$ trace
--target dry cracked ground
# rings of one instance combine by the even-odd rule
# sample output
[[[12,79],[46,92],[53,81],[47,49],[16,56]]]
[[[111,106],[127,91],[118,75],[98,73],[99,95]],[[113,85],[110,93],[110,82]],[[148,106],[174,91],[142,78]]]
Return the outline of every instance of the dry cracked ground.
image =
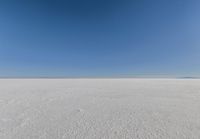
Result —
[[[196,79],[0,79],[0,139],[200,139],[200,80]]]

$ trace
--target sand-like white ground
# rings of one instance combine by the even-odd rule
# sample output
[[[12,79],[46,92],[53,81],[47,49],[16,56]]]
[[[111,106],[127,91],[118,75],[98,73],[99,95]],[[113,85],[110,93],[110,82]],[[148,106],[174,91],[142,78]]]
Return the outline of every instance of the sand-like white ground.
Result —
[[[184,79],[0,79],[0,139],[200,139],[200,80]]]

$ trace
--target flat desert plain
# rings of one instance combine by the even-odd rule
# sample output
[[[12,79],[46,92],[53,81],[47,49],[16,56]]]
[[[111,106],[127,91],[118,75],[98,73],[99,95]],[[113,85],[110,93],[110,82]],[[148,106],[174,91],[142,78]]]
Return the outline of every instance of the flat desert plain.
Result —
[[[196,79],[0,79],[0,139],[200,139],[200,80]]]

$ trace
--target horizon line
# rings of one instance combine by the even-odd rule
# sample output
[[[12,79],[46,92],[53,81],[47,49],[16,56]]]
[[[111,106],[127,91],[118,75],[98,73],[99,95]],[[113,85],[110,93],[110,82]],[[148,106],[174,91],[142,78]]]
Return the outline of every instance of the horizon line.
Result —
[[[76,76],[64,76],[62,77],[58,76],[52,77],[54,76],[28,76],[24,77],[16,76],[7,76],[3,77],[3,76],[1,77],[0,75],[0,79],[121,79],[125,78],[129,79],[134,78],[132,79],[143,78],[162,78],[160,79],[164,78],[171,79],[169,78],[174,79],[200,79],[200,77],[188,76],[78,76],[80,77]]]

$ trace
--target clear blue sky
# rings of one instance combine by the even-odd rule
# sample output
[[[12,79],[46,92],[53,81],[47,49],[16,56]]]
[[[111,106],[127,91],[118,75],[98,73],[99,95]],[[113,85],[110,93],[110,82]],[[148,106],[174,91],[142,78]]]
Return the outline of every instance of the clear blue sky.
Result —
[[[138,75],[143,76],[156,75],[179,76],[200,76],[200,4],[198,0],[0,0],[0,77],[67,77],[128,76],[134,76]]]

